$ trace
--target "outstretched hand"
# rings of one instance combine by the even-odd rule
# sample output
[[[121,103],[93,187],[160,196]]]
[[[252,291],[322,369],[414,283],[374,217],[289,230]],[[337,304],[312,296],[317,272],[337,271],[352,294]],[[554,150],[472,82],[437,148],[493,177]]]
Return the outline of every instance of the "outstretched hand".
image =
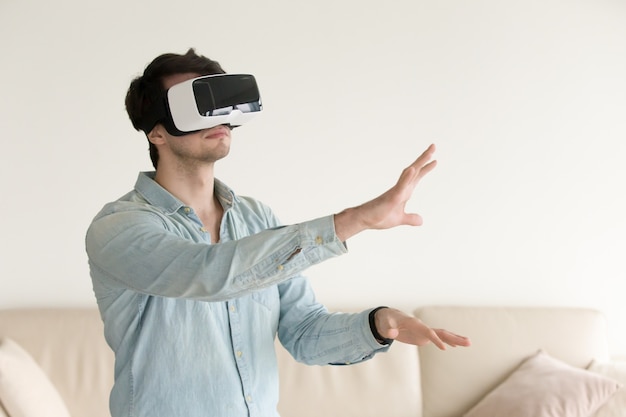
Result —
[[[391,308],[382,308],[375,313],[375,323],[378,333],[385,338],[397,340],[399,342],[413,345],[422,346],[431,342],[436,345],[439,349],[445,350],[447,345],[453,347],[462,346],[466,347],[471,345],[470,339],[443,329],[434,329],[429,327],[420,320],[399,310]]]
[[[396,184],[380,196],[359,206],[345,210],[335,216],[335,227],[337,236],[343,241],[360,232],[367,229],[387,229],[402,225],[420,226],[423,221],[419,214],[405,212],[405,207],[418,183],[424,176],[435,168],[436,160],[431,160],[435,150],[435,145],[430,145],[412,164],[405,168]]]

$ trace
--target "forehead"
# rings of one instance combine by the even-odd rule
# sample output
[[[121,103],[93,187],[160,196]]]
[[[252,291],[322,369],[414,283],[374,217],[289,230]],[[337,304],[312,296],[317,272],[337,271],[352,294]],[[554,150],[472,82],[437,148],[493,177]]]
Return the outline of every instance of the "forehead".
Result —
[[[190,79],[196,78],[201,75],[197,73],[182,73],[178,74],[174,74],[163,78],[163,86],[166,91],[171,87],[182,82],[186,81]]]

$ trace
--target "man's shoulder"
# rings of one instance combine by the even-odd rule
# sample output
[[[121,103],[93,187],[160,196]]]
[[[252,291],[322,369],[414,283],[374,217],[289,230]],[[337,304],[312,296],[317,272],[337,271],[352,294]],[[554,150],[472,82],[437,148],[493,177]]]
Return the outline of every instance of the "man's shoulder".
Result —
[[[143,197],[133,190],[116,200],[106,203],[96,215],[93,220],[99,219],[118,213],[136,212],[153,213],[158,214],[160,210],[146,201]]]
[[[263,211],[271,211],[270,207],[266,204],[259,200],[253,197],[244,195],[238,195],[236,198],[236,202],[241,206],[252,210]]]
[[[248,223],[256,223],[262,229],[276,227],[280,225],[280,223],[273,211],[268,205],[253,197],[247,196],[237,196],[233,205],[234,211],[242,217]]]

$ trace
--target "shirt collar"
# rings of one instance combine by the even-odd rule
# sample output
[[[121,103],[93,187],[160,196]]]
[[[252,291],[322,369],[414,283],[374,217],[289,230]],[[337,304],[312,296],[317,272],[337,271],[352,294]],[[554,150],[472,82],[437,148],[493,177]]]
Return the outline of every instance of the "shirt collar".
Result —
[[[135,190],[149,203],[154,206],[160,207],[167,214],[173,214],[181,208],[185,206],[185,204],[162,187],[154,180],[156,174],[153,170],[149,172],[143,172],[139,173],[135,186]],[[236,195],[231,189],[218,179],[215,179],[215,192],[225,211],[231,208],[236,199]]]

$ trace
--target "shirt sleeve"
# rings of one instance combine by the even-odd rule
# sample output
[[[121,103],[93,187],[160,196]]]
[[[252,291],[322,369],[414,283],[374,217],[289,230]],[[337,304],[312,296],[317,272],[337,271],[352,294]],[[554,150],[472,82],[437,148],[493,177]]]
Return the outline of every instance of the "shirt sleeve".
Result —
[[[86,238],[86,248],[93,279],[112,290],[127,289],[150,295],[187,298],[209,301],[222,301],[240,296],[288,280],[310,266],[346,252],[346,247],[335,235],[333,216],[328,216],[295,225],[277,227],[240,239],[212,245],[187,239],[165,228],[162,219],[151,211],[129,210],[110,213],[96,218],[88,230]]]
[[[331,313],[322,305],[316,302],[314,293],[307,279],[300,276],[278,286],[281,300],[280,318],[278,332],[278,336],[281,343],[297,361],[311,365],[347,365],[361,362],[370,359],[377,353],[387,351],[390,346],[379,344],[374,337],[369,325],[369,314],[372,309],[356,313]]]

